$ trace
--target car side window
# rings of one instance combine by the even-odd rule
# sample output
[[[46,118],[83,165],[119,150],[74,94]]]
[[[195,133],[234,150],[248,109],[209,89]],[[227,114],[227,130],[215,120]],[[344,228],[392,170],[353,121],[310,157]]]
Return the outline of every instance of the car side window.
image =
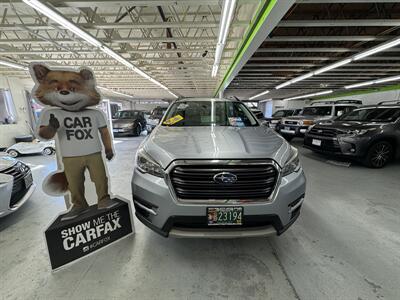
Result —
[[[339,116],[338,117],[347,113],[355,109],[355,107],[353,106],[339,106],[335,108],[335,116]]]

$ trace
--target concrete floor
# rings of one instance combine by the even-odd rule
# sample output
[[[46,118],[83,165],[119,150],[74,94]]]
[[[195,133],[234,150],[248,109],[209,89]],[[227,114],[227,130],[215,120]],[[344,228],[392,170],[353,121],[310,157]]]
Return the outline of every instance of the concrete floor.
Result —
[[[40,184],[45,175],[55,168],[54,157],[31,156],[22,159],[31,164],[38,188],[28,203],[16,213],[0,220],[0,299],[283,299],[400,299],[400,162],[395,163],[382,170],[371,170],[355,164],[348,168],[327,163],[325,157],[316,155],[306,149],[300,149],[302,162],[308,179],[307,197],[299,220],[281,237],[229,240],[188,240],[166,239],[157,235],[135,220],[136,235],[121,241],[59,272],[51,273],[44,242],[43,231],[57,213],[65,209],[63,198],[50,198],[41,191]],[[116,146],[117,158],[109,164],[113,192],[130,199],[130,182],[135,151],[143,137],[122,139]],[[293,141],[299,146],[301,141]]]

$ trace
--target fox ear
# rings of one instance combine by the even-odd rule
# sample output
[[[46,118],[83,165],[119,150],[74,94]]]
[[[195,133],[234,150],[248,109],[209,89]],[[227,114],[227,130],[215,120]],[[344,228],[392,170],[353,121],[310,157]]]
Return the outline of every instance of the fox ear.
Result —
[[[36,78],[38,82],[42,82],[46,76],[50,71],[46,66],[39,64],[37,64],[32,66],[32,69]]]
[[[87,69],[82,69],[81,71],[80,69],[80,74],[83,79],[86,80],[94,80],[94,75],[91,70]]]

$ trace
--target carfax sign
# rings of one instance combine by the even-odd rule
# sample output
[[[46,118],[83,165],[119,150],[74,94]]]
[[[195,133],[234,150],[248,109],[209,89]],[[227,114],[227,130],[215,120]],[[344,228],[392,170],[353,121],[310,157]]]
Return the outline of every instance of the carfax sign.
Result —
[[[61,215],[49,226],[45,233],[48,250],[52,269],[57,269],[64,265],[83,257],[128,235],[133,232],[129,204],[124,201],[114,198],[119,204],[106,211],[98,210],[95,205],[91,206],[89,211],[82,216],[69,221],[61,221]]]

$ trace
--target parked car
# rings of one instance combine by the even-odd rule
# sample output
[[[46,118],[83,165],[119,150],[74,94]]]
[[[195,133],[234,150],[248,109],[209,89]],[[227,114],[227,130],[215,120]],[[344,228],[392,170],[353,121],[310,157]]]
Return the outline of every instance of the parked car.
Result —
[[[125,136],[129,135],[138,136],[140,135],[142,131],[146,129],[146,120],[143,111],[133,110],[123,110],[117,112],[114,116],[112,121],[113,127],[113,132],[115,136]]]
[[[295,137],[304,137],[304,135],[310,126],[323,120],[331,120],[348,112],[362,105],[362,101],[358,100],[339,100],[335,101],[315,102],[310,105],[303,108],[301,115],[283,118],[281,123],[276,127],[278,132],[288,140],[290,140]]]
[[[262,125],[242,102],[234,100],[218,99],[182,99],[174,102],[169,108],[161,123],[138,149],[132,182],[132,192],[137,217],[144,224],[163,236],[184,237],[211,237],[216,238],[262,236],[274,234],[280,235],[292,225],[299,215],[305,193],[305,177],[298,158],[298,151],[271,129]]]
[[[154,108],[151,113],[149,117],[148,122],[147,131],[150,132],[158,125],[163,116],[167,109],[167,107],[163,107],[159,106],[155,108]]]
[[[0,155],[0,217],[3,217],[19,209],[29,198],[35,190],[35,186],[29,166],[3,152]]]
[[[282,118],[286,117],[295,116],[299,115],[302,110],[303,109],[285,109],[283,110],[279,110],[274,113],[271,117],[267,118],[265,118],[265,124],[269,126],[270,128],[275,129],[277,124],[281,123],[282,119]]]
[[[340,117],[333,121],[322,122],[314,126],[306,133],[304,141],[304,146],[318,152],[329,154],[340,155],[360,160],[368,167],[377,168],[382,168],[392,159],[400,156],[400,101],[395,104],[389,105],[388,102],[382,102],[375,106],[366,106],[352,111]]]
[[[37,154],[41,153],[44,155],[51,155],[55,153],[55,142],[54,140],[46,141],[41,141],[37,139],[35,139],[31,142],[19,142],[13,145],[6,149],[6,151],[9,155],[13,157],[17,157],[20,155]]]

